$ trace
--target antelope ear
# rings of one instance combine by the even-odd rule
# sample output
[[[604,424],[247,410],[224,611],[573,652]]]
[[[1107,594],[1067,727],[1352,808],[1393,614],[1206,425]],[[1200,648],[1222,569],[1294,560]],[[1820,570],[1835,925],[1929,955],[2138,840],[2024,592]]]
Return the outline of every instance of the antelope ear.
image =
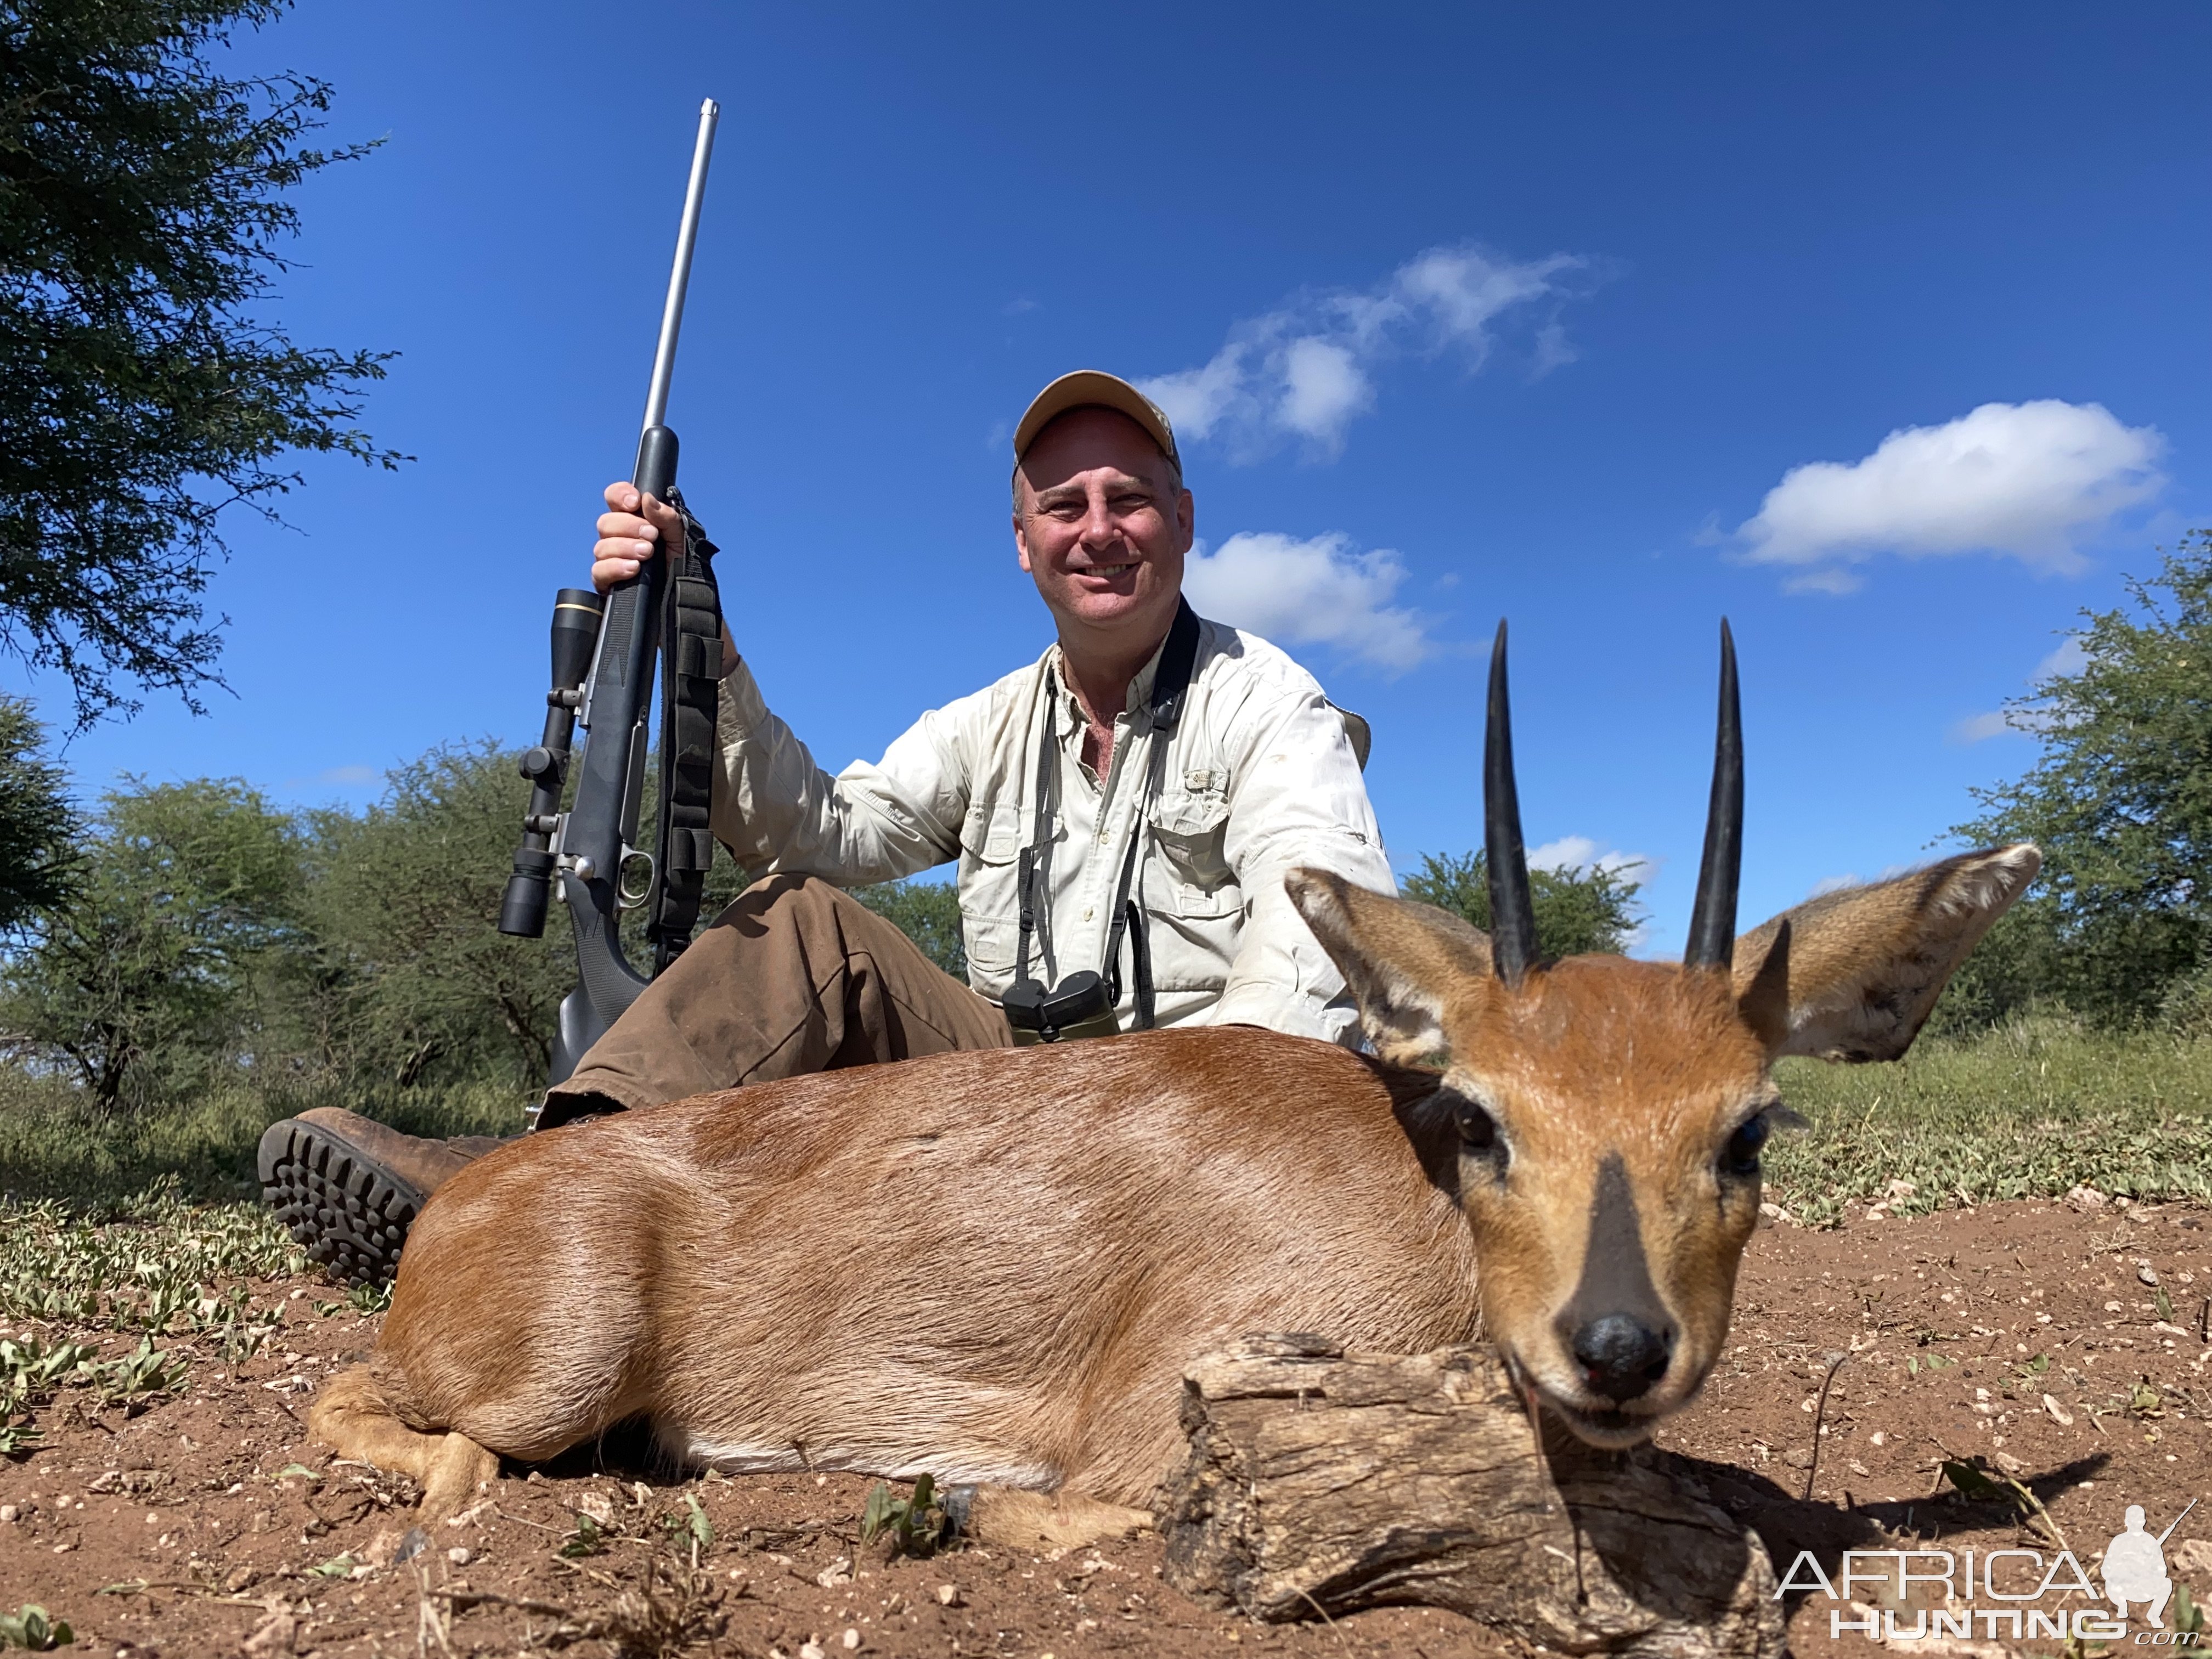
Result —
[[[1734,954],[1735,988],[1747,1019],[1767,1043],[1771,1059],[1796,1054],[1850,1062],[1894,1060],[1905,1054],[1948,980],[1986,932],[2025,890],[2041,867],[2041,854],[2033,844],[2021,843],[1963,854],[1896,879],[1821,895],[1737,939]]]
[[[1304,867],[1289,872],[1285,884],[1291,901],[1344,976],[1358,1006],[1364,1029],[1380,1057],[1392,1063],[1412,1064],[1444,1048],[1442,1018],[1445,998],[1469,979],[1485,982],[1493,972],[1489,938],[1462,919],[1441,908],[1361,889],[1332,872]]]

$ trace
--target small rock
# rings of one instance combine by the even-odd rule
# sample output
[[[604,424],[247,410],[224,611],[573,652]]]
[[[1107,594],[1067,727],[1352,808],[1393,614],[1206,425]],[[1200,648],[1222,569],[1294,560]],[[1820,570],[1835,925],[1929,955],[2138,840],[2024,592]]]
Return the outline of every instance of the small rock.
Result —
[[[817,1585],[825,1589],[834,1588],[852,1582],[851,1559],[841,1555],[814,1577]]]
[[[2063,1426],[2073,1426],[2075,1422],[2074,1415],[2066,1409],[2054,1395],[2045,1393],[2042,1397],[2042,1404],[2046,1413],[2056,1421]]]
[[[861,1636],[856,1627],[848,1627],[842,1632],[842,1646],[848,1651],[859,1649]]]
[[[471,1558],[470,1550],[464,1547],[449,1547],[447,1553],[447,1559],[455,1565],[459,1566],[466,1565]]]
[[[18,1520],[21,1514],[20,1507],[15,1504],[0,1504],[0,1523],[13,1523]]]
[[[2154,1267],[2146,1263],[2138,1267],[2136,1276],[2140,1282],[2148,1286],[2155,1287],[2160,1284],[2159,1277]]]
[[[2193,1584],[2212,1585],[2212,1540],[2195,1539],[2183,1541],[2173,1551],[2169,1562],[2177,1573]]]
[[[287,1655],[295,1652],[298,1632],[297,1620],[289,1613],[279,1609],[270,1611],[245,1641],[244,1652],[253,1659],[264,1659],[265,1656]]]
[[[825,1659],[824,1650],[817,1641],[811,1638],[800,1645],[798,1650],[799,1659]]]
[[[2063,1202],[2078,1212],[2088,1212],[2104,1209],[2110,1201],[2108,1196],[2093,1187],[2078,1183],[2064,1194]]]
[[[2006,1474],[2017,1474],[2027,1467],[2021,1460],[2006,1452],[1999,1451],[1994,1454],[1994,1461]]]
[[[575,1507],[578,1511],[588,1516],[603,1529],[613,1526],[615,1506],[611,1495],[598,1492],[587,1492],[578,1498]]]
[[[2107,1300],[2103,1305],[2103,1311],[2109,1313],[2118,1313],[2123,1311],[2123,1304],[2116,1300]]]
[[[964,1604],[961,1591],[957,1585],[950,1583],[938,1585],[934,1590],[935,1598],[940,1605],[948,1607],[957,1607]]]

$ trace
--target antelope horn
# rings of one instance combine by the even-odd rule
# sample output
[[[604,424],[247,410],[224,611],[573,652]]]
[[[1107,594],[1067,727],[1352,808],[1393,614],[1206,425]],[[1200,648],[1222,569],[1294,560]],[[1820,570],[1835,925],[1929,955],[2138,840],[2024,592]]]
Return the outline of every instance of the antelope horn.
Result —
[[[1496,975],[1509,987],[1517,987],[1529,970],[1538,965],[1538,950],[1513,763],[1507,673],[1507,629],[1501,619],[1491,660],[1484,769],[1485,841],[1492,923],[1492,954]]]
[[[1716,753],[1704,851],[1684,966],[1728,970],[1732,964],[1740,878],[1743,817],[1743,757],[1737,672],[1731,631],[1724,617],[1721,629],[1721,672]]]

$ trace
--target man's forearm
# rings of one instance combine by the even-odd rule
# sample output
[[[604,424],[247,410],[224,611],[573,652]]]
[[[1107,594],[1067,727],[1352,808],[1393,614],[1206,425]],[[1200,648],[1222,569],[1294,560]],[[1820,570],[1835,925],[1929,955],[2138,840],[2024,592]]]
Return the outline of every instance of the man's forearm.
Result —
[[[957,849],[957,837],[935,834],[884,769],[857,763],[836,778],[817,766],[807,747],[766,705],[747,665],[736,659],[725,672],[718,710],[717,750],[710,804],[710,826],[738,862],[757,873],[797,871],[848,885],[898,878],[941,862]]]

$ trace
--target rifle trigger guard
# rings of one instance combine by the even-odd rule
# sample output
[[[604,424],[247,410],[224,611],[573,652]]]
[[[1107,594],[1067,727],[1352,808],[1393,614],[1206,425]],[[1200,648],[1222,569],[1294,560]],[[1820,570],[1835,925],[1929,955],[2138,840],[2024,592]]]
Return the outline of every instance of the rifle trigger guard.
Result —
[[[650,852],[625,847],[618,868],[618,878],[616,884],[616,895],[618,909],[627,911],[641,908],[651,900],[656,885],[654,858]],[[645,873],[641,884],[634,890],[629,881],[630,872],[635,866],[642,866]]]

